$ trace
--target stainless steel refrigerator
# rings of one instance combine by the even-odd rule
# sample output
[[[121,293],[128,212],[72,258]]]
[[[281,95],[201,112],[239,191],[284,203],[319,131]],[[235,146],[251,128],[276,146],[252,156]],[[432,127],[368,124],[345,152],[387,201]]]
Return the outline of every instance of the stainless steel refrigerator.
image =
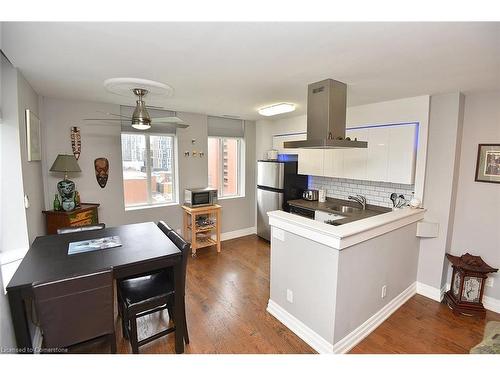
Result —
[[[301,198],[304,190],[307,189],[307,180],[308,176],[297,174],[297,159],[289,161],[276,161],[262,160],[257,162],[257,235],[269,241],[270,235],[269,219],[266,212],[277,210],[289,211],[288,200]]]

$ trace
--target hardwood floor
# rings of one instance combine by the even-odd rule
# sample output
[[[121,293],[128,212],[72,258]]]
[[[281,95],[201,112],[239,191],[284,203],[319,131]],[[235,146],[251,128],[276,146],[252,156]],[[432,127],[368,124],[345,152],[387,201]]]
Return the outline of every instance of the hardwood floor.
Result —
[[[217,254],[214,248],[200,249],[196,258],[189,258],[188,266],[186,300],[188,325],[191,343],[185,349],[185,353],[315,353],[312,349],[276,319],[266,312],[269,295],[269,244],[254,235],[222,242],[222,252]],[[485,320],[454,315],[447,306],[417,295],[412,298],[364,340],[352,349],[351,353],[464,353],[481,341],[485,323],[489,320],[500,320],[500,314],[488,312]],[[140,319],[138,326],[140,339],[155,333],[168,325],[168,313],[164,311]],[[140,348],[140,353],[174,353],[174,335],[170,334]],[[93,342],[76,348],[73,352],[105,353],[110,351],[106,344]],[[131,353],[129,342],[122,338],[120,323],[117,317],[116,326],[118,353]]]
[[[488,311],[485,319],[454,314],[446,304],[440,303],[417,294],[407,302],[367,337],[349,352],[355,354],[384,354],[394,354],[398,353],[415,354],[425,354],[468,353],[470,349],[482,340],[485,323],[491,320],[500,321],[500,314]]]
[[[190,343],[185,348],[185,353],[315,353],[310,347],[266,311],[269,295],[269,278],[270,256],[269,244],[256,236],[248,236],[223,242],[221,253],[217,254],[215,247],[199,249],[196,258],[188,258],[187,275],[186,306]],[[157,332],[168,325],[168,313],[166,311],[141,318],[138,323],[139,339]],[[140,353],[175,353],[174,344],[174,333],[140,347]],[[130,344],[122,337],[120,323],[117,317],[116,329],[117,339],[117,349],[119,353],[131,353]],[[76,348],[74,352],[110,352],[105,343],[90,343]]]

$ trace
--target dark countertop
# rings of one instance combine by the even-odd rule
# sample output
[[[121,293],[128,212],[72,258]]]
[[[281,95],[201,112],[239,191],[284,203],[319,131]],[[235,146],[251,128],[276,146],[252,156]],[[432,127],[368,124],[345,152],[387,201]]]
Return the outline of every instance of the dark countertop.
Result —
[[[342,212],[333,210],[332,207],[339,206],[345,206],[357,208],[361,206],[356,202],[332,198],[327,198],[326,202],[322,203],[315,201],[309,201],[302,199],[292,200],[288,201],[288,205],[313,210],[318,210],[338,215],[345,216],[345,218],[334,221],[339,225],[344,224],[381,214],[391,212],[390,208],[366,204],[366,209],[353,212]]]

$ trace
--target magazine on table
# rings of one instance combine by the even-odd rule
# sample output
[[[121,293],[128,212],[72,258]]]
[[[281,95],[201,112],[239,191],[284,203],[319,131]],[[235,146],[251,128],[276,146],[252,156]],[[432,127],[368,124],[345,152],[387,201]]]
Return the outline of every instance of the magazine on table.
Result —
[[[122,245],[119,236],[110,236],[96,239],[86,240],[74,242],[69,243],[68,254],[69,255],[93,251],[118,247]]]

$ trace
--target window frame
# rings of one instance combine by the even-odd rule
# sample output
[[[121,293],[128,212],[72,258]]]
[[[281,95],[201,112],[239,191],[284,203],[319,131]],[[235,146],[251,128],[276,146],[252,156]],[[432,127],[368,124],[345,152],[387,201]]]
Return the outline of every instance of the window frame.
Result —
[[[208,136],[208,139],[217,139],[219,144],[219,163],[218,169],[219,173],[218,180],[220,188],[218,188],[218,199],[221,200],[239,198],[245,197],[245,139],[242,137],[209,136]],[[224,139],[235,140],[237,141],[237,193],[234,195],[230,195],[224,196],[223,193],[224,176],[223,169],[223,151],[222,142]],[[207,154],[207,162],[209,159],[208,152]]]
[[[140,135],[145,137],[145,158],[147,162],[145,163],[146,173],[146,180],[147,196],[148,202],[144,204],[127,205],[125,198],[125,192],[123,189],[123,199],[125,211],[129,211],[167,206],[178,205],[179,203],[178,174],[178,154],[177,135],[172,133],[151,132],[145,131],[122,131],[120,134],[120,145],[121,147],[121,137],[123,134],[130,135]],[[172,179],[173,199],[168,202],[153,203],[152,194],[152,186],[151,182],[152,176],[151,147],[150,136],[163,136],[172,138],[172,156],[173,160],[172,167]],[[122,175],[122,184],[125,180],[123,174],[123,149],[120,147],[121,151]]]

